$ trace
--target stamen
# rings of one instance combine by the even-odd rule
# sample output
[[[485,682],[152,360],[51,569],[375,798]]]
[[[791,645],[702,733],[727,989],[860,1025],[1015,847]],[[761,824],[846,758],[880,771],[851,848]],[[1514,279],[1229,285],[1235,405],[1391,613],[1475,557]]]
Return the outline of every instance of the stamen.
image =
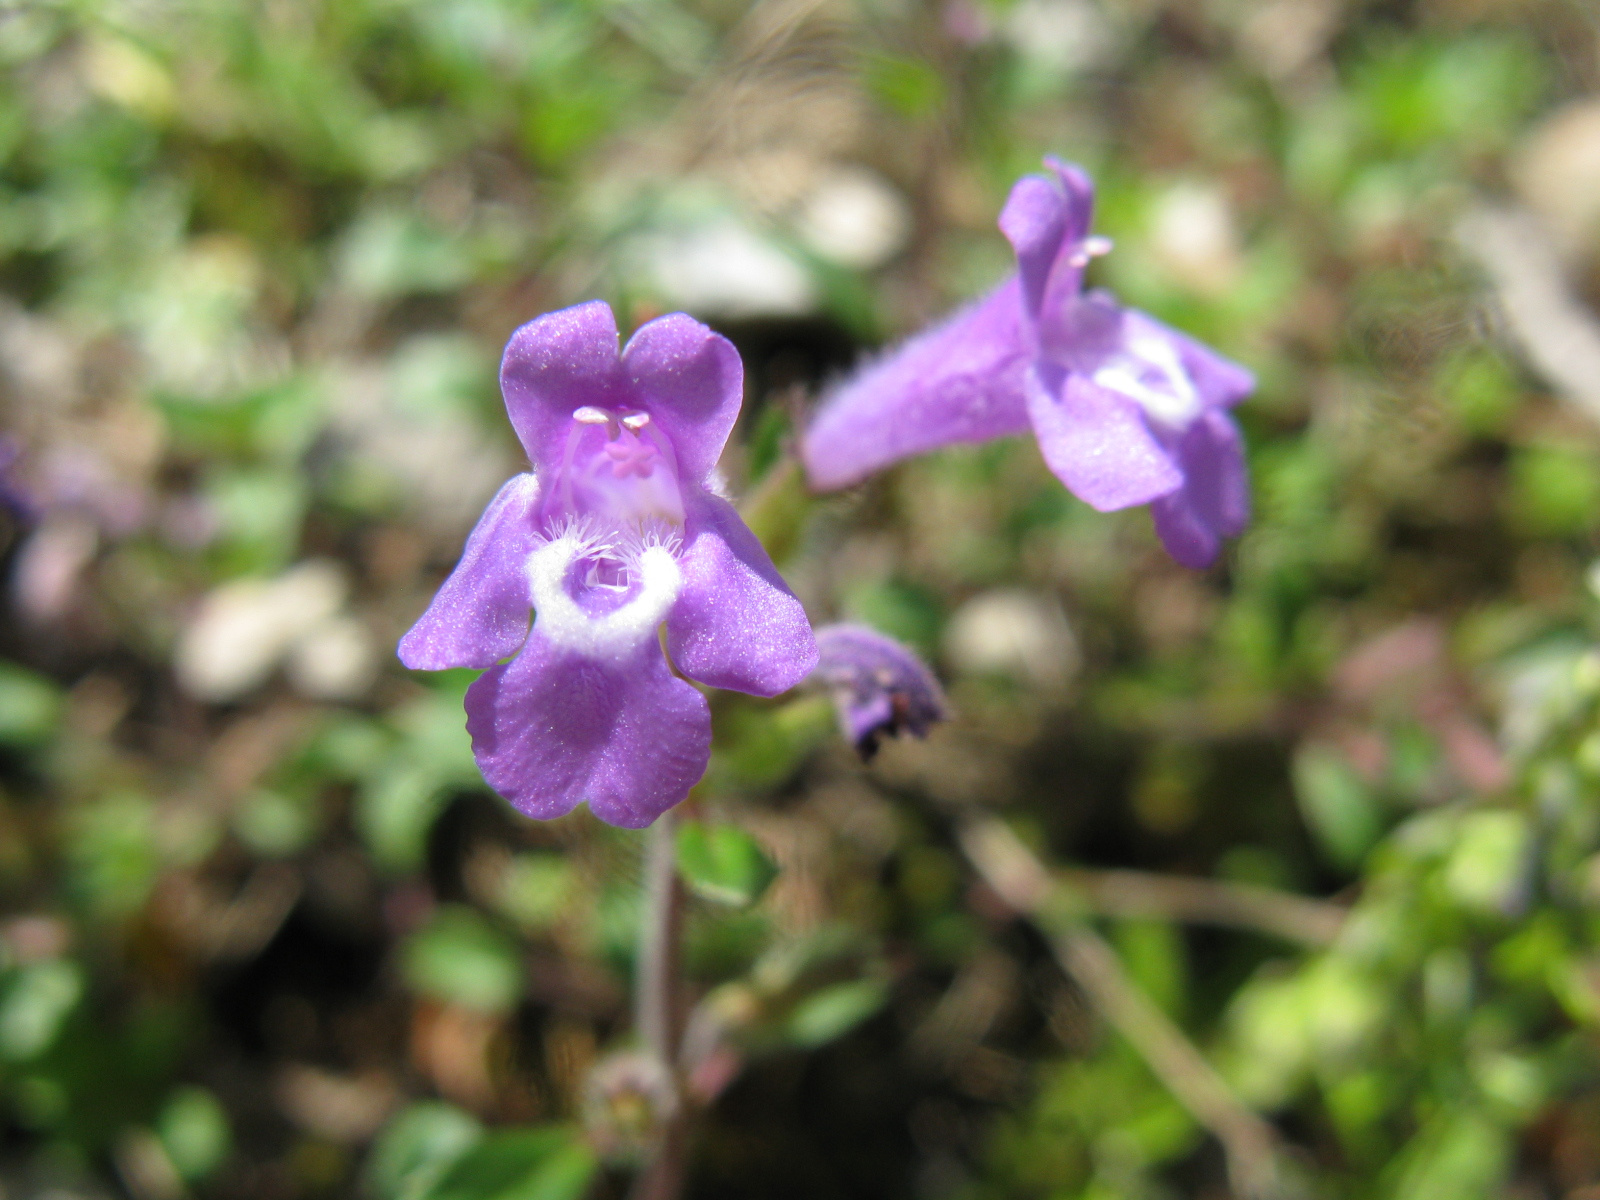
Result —
[[[1111,239],[1097,234],[1084,239],[1075,246],[1069,260],[1072,266],[1079,268],[1085,267],[1094,258],[1106,255],[1112,250],[1113,246]]]
[[[591,513],[614,527],[657,515],[681,523],[685,516],[672,445],[646,411],[610,411],[593,404],[574,409],[561,461],[545,511],[546,518],[562,513]]]
[[[584,586],[591,588],[603,588],[610,591],[626,591],[631,585],[629,570],[626,564],[616,558],[604,557],[591,561],[584,579]]]

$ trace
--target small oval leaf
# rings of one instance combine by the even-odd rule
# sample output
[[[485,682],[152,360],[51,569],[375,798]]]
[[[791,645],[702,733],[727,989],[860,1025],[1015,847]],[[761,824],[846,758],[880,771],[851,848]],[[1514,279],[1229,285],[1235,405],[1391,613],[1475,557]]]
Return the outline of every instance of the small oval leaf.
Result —
[[[696,894],[715,902],[742,907],[749,906],[758,900],[778,873],[776,867],[749,833],[733,825],[684,821],[677,834],[677,861],[681,876]]]

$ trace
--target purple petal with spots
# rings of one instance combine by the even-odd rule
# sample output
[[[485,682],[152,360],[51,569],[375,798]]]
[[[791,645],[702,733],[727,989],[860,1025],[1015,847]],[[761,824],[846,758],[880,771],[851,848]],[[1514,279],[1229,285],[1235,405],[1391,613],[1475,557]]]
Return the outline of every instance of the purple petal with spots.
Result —
[[[652,320],[634,333],[622,355],[622,369],[641,407],[647,408],[673,444],[683,477],[698,482],[704,481],[716,465],[741,408],[743,391],[743,364],[731,342],[683,313],[675,313]]]
[[[844,734],[864,758],[872,758],[883,738],[907,733],[923,738],[934,723],[947,716],[943,692],[933,674],[915,653],[899,642],[863,625],[837,624],[818,629],[816,637],[820,657],[812,678],[831,692]]]
[[[536,630],[519,656],[509,664],[489,669],[469,688],[466,699],[468,728],[478,764],[488,784],[526,815],[541,819],[558,818],[585,801],[603,821],[627,828],[642,828],[683,799],[705,771],[710,752],[710,716],[705,698],[690,685],[672,675],[654,639],[640,646],[637,655],[619,662],[602,662],[556,649]]]
[[[538,507],[539,485],[532,474],[521,474],[508,481],[492,500],[469,537],[458,564],[440,588],[429,607],[398,644],[399,659],[410,669],[435,670],[456,667],[487,667],[516,651],[526,638],[531,604],[524,565],[535,539],[534,515]]]
[[[802,681],[817,662],[817,647],[803,608],[779,575],[763,547],[727,500],[703,493],[690,502],[681,563],[684,585],[666,621],[668,650],[679,669],[690,678],[712,686],[766,696],[776,695]]]
[[[1102,513],[1148,502],[1180,488],[1184,477],[1170,454],[1155,437],[1135,403],[1101,387],[1079,374],[1054,371],[1047,365],[1029,376],[1028,405],[1041,451],[1052,472],[1078,497]]]
[[[1018,283],[1013,277],[984,299],[864,367],[833,392],[820,409],[802,439],[801,453],[811,485],[823,491],[846,487],[903,458],[955,443],[985,441],[1029,428],[1022,380],[1031,356],[1025,343]]]
[[[1155,527],[1165,547],[1175,560],[1194,569],[1207,568],[1215,558],[1224,538],[1240,534],[1249,520],[1249,495],[1247,475],[1238,430],[1226,413],[1214,408],[1203,413],[1185,433],[1176,450],[1184,471],[1184,486],[1151,504]]]

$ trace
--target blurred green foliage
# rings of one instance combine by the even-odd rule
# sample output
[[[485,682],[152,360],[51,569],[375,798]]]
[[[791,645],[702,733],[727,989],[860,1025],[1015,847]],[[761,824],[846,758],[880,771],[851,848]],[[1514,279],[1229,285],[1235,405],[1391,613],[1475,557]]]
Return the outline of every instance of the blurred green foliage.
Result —
[[[694,1091],[704,1102],[687,1195],[1123,1198],[1226,1195],[1216,1143],[967,868],[952,830],[974,805],[997,811],[1051,864],[1136,871],[1137,912],[1078,896],[1131,977],[1281,1133],[1310,1196],[1359,1200],[1588,1195],[1600,1175],[1600,610],[1593,592],[1600,458],[1592,417],[1517,357],[1460,220],[1487,201],[1531,212],[1581,306],[1600,294],[1595,23],[1583,1],[950,0],[911,4],[696,0],[365,0],[158,4],[21,2],[0,7],[0,527],[7,589],[0,647],[0,1181],[6,1195],[538,1200],[622,1195],[628,1166],[596,1116],[595,1084],[628,1048],[642,873],[638,837],[577,815],[544,826],[519,819],[481,785],[460,713],[471,672],[407,676],[388,652],[451,565],[480,506],[521,460],[500,409],[494,366],[507,333],[535,313],[603,295],[626,327],[684,306],[734,337],[747,362],[747,410],[722,471],[814,618],[864,620],[927,653],[947,682],[955,718],[924,744],[892,744],[866,769],[840,743],[824,696],[714,697],[716,752],[679,839]],[[1091,278],[1250,365],[1261,386],[1244,408],[1257,519],[1219,569],[1196,576],[1162,557],[1144,513],[1094,514],[1067,496],[1023,438],[909,462],[845,497],[807,496],[789,450],[811,402],[858,355],[980,293],[1011,265],[993,222],[1010,182],[1050,151],[1085,163],[1100,186],[1098,227],[1117,243]],[[1278,926],[1192,924],[1150,879],[1294,892],[1339,932],[1293,942]],[[649,1125],[648,1082],[625,1079],[608,1119]]]

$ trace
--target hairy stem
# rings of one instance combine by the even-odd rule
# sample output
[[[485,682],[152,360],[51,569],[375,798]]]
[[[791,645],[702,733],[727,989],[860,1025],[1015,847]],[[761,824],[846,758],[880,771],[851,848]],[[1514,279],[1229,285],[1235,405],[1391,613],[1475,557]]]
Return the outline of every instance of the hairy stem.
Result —
[[[678,977],[682,906],[682,897],[675,864],[676,815],[668,810],[649,829],[645,861],[645,897],[639,933],[635,995],[635,1029],[645,1049],[670,1070],[675,1069],[680,1022]]]
[[[658,1061],[672,1080],[672,1101],[650,1158],[634,1181],[629,1200],[676,1200],[682,1190],[687,1162],[689,1107],[680,1079],[679,1047],[682,1031],[680,960],[683,895],[676,868],[676,815],[670,811],[662,815],[650,829],[645,862],[645,899],[640,923],[635,990],[635,1028],[646,1052]]]
[[[1056,960],[1112,1026],[1135,1048],[1155,1075],[1192,1116],[1218,1139],[1224,1150],[1234,1191],[1253,1200],[1284,1197],[1288,1185],[1281,1172],[1279,1139],[1273,1127],[1244,1105],[1181,1030],[1130,979],[1112,949],[1084,922],[1052,913],[1049,904],[1058,887],[1039,859],[1001,822],[992,818],[970,819],[959,832],[962,849],[989,886],[1015,911],[1032,919],[1049,937]]]

